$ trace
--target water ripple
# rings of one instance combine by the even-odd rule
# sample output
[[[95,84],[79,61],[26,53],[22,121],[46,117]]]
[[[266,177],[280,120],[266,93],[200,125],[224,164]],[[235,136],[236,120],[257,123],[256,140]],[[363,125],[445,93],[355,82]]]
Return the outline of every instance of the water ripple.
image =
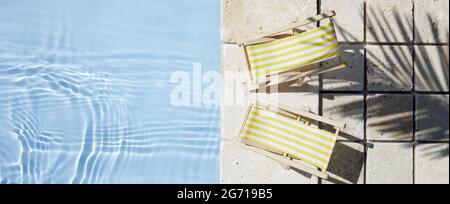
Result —
[[[203,28],[219,25],[219,14],[213,21],[210,16],[219,10],[218,2],[212,3],[208,0],[204,0],[188,3],[171,0],[158,3],[141,0],[130,3],[126,1],[91,1],[85,0],[65,2],[45,0],[37,1],[3,2],[0,6],[0,24],[6,28],[0,35],[0,183],[181,183],[204,182],[209,183],[218,181],[219,131],[219,108],[177,108],[169,105],[169,94],[173,86],[169,81],[171,72],[180,70],[191,72],[193,62],[203,62],[205,70],[218,70],[219,34],[205,29],[192,29],[200,22]],[[179,13],[185,22],[175,21],[168,9],[186,11],[186,6],[197,7],[209,6],[212,13],[196,14]],[[211,46],[216,40],[218,45]]]

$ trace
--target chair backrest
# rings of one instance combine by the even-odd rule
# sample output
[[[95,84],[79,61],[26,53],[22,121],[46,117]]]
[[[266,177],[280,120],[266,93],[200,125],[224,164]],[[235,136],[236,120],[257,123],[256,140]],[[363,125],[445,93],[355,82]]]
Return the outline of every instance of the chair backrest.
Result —
[[[329,24],[313,29],[304,32],[296,35],[262,44],[247,46],[246,48],[249,64],[253,77],[257,78],[298,69],[305,66],[318,63],[339,56],[340,52],[333,22],[330,22]]]

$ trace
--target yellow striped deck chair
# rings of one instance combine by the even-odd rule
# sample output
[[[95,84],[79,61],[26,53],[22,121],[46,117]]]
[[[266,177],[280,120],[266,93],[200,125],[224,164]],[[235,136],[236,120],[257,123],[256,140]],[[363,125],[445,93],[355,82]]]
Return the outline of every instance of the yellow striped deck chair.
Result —
[[[279,75],[297,70],[297,77],[288,77],[290,81],[297,80],[314,75],[320,74],[346,67],[346,64],[339,57],[341,54],[333,23],[331,19],[336,13],[332,12],[322,14],[288,27],[278,29],[255,40],[250,40],[240,44],[244,49],[247,64],[252,80],[264,78],[264,82],[270,81],[266,77],[268,76]],[[334,58],[338,58],[342,64],[331,67],[312,70],[307,66],[316,64]],[[309,30],[296,34],[296,28],[325,19],[330,18],[329,23],[323,26]],[[291,34],[278,40],[274,35],[291,30]]]
[[[326,172],[340,129],[345,128],[344,124],[321,117],[310,112],[296,110],[295,108],[279,105],[272,110],[266,105],[259,102],[251,105],[248,110],[245,120],[241,129],[240,137],[240,141],[248,147],[255,147],[251,150],[255,150],[259,153],[277,160],[284,164],[317,176],[325,179],[329,178]],[[319,128],[313,125],[312,121],[316,121],[332,125],[336,130],[336,132],[330,132]]]

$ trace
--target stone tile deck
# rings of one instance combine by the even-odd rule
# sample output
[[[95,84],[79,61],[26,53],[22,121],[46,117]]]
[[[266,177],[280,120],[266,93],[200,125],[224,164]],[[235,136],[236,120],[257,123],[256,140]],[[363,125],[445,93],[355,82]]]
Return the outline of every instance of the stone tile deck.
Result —
[[[408,143],[404,144],[394,143],[376,143],[373,147],[368,150],[367,155],[367,164],[366,175],[367,177],[366,182],[369,184],[413,184],[413,145]]]
[[[368,42],[384,43],[413,42],[413,9],[414,5],[412,0],[398,0],[394,1],[388,0],[366,0],[367,9],[366,12],[367,27],[366,32]]]
[[[366,109],[367,113],[366,134],[368,140],[379,141],[413,141],[413,122],[414,124],[413,96],[405,94],[377,94],[375,95],[368,95],[366,98]]]
[[[413,88],[413,54],[411,46],[373,45],[367,45],[367,59],[366,63],[367,71],[367,85],[369,91],[411,91]]]
[[[234,105],[222,107],[222,162],[221,183],[296,183],[315,184],[352,183],[449,183],[449,138],[448,115],[449,99],[448,0],[402,0],[398,1],[376,0],[222,0],[222,40],[223,44],[222,69],[224,73],[231,70],[241,72],[245,69],[241,51],[234,43],[238,40],[258,34],[277,26],[288,24],[313,15],[320,11],[336,10],[337,14],[335,21],[344,53],[343,57],[349,64],[349,69],[324,75],[304,88],[292,87],[274,94],[280,102],[299,107],[310,106],[313,111],[327,117],[346,122],[348,126],[337,144],[329,166],[330,180],[322,180],[300,172],[285,169],[278,163],[259,155],[239,148],[232,141],[237,138],[246,104]],[[246,81],[242,79],[234,84],[224,76],[223,99],[233,97],[231,92],[235,87],[242,92],[236,99],[244,102],[249,95],[245,92]]]
[[[449,180],[449,161],[448,157],[449,153],[449,143],[445,144],[420,144],[416,146],[415,151],[415,175],[416,183],[421,184],[448,184]]]

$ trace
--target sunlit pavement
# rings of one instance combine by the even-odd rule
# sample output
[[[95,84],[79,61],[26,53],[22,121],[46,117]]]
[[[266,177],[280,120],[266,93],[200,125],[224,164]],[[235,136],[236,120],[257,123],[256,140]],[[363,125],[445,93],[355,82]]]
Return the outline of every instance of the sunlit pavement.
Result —
[[[283,168],[279,163],[242,149],[229,141],[237,138],[245,109],[245,105],[226,106],[222,108],[222,161],[221,182],[226,183],[362,183],[449,183],[449,104],[449,56],[448,52],[449,10],[449,0],[402,0],[396,1],[380,0],[222,0],[222,71],[244,71],[246,68],[240,48],[234,42],[270,30],[277,26],[284,25],[315,15],[319,12],[334,10],[338,13],[335,20],[345,59],[350,64],[348,69],[327,74],[302,88],[293,87],[274,93],[280,102],[299,107],[308,106],[315,112],[327,117],[347,123],[348,128],[344,131],[335,149],[329,169],[333,177],[328,180],[322,180],[300,172]],[[230,97],[229,93],[233,86],[224,85],[223,97]],[[245,89],[246,83],[238,82],[236,86]]]

